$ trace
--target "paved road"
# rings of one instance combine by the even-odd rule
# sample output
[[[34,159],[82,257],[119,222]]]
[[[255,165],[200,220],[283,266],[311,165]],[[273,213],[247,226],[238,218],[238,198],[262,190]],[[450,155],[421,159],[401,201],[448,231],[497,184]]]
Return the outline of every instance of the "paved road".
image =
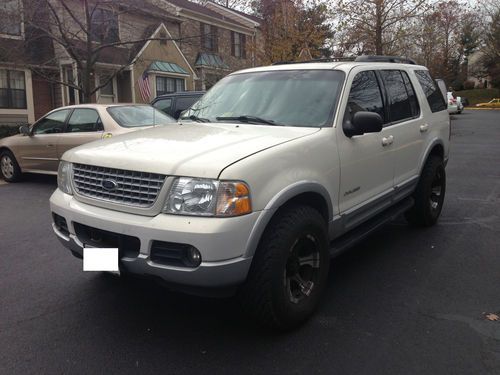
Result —
[[[346,254],[333,261],[326,297],[315,317],[298,331],[284,335],[269,333],[246,322],[233,300],[210,300],[174,294],[148,282],[131,284],[113,277],[81,272],[81,263],[62,248],[51,233],[48,199],[55,186],[55,178],[31,176],[25,183],[0,185],[0,374],[59,373],[95,374],[100,373],[233,374],[237,373],[410,374],[500,374],[500,322],[485,321],[482,313],[500,311],[500,111],[466,111],[453,119],[452,154],[448,169],[448,191],[441,222],[435,227],[424,230],[410,228],[401,221],[394,222]]]

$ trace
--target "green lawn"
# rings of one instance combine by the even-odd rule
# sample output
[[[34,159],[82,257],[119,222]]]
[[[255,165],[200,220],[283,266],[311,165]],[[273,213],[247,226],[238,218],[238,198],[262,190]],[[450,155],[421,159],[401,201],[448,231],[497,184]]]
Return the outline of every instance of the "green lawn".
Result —
[[[474,106],[479,103],[487,102],[494,98],[500,98],[500,89],[473,89],[471,90],[454,91],[454,95],[467,98],[470,106]]]

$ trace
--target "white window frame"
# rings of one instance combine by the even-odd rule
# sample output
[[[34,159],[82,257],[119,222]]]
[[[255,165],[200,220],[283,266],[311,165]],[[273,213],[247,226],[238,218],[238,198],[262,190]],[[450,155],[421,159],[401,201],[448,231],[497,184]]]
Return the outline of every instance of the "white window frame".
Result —
[[[166,74],[158,73],[154,73],[156,74],[152,74],[153,82],[153,86],[152,84],[153,89],[153,93],[154,97],[158,97],[157,90],[157,77],[169,78],[178,79],[182,79],[184,82],[184,91],[187,91],[187,80],[188,76],[181,74],[170,73]],[[173,92],[177,92],[179,91],[175,91]]]

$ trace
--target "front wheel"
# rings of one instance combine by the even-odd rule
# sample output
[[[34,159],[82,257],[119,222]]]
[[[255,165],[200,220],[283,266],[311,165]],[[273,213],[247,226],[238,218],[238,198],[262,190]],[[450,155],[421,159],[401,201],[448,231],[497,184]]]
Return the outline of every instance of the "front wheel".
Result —
[[[20,180],[22,174],[19,166],[13,154],[9,150],[5,150],[0,153],[0,172],[5,181],[10,182],[15,182]]]
[[[446,175],[443,160],[437,156],[431,156],[427,161],[422,172],[419,182],[413,196],[415,201],[414,205],[405,215],[407,220],[414,225],[426,227],[434,225],[437,221],[440,215],[443,206],[446,188]]]
[[[258,321],[264,325],[281,330],[290,330],[303,322],[315,311],[326,283],[329,267],[329,256],[326,224],[324,219],[318,211],[309,206],[297,205],[286,208],[273,219],[266,230],[254,257],[248,278],[240,292],[240,298],[246,311],[250,312]]]

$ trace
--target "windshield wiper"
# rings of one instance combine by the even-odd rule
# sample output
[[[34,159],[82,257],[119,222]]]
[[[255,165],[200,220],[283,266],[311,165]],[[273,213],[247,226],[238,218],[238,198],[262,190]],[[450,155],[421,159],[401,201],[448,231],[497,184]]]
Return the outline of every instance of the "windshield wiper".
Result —
[[[240,116],[216,117],[217,120],[222,121],[237,121],[247,123],[256,123],[272,125],[281,126],[283,125],[272,120],[261,118],[256,116],[246,115],[242,115]]]
[[[210,120],[206,118],[202,118],[195,115],[191,115],[187,117],[182,117],[181,120],[186,119],[188,119],[194,121],[206,123],[204,122],[210,122]]]

